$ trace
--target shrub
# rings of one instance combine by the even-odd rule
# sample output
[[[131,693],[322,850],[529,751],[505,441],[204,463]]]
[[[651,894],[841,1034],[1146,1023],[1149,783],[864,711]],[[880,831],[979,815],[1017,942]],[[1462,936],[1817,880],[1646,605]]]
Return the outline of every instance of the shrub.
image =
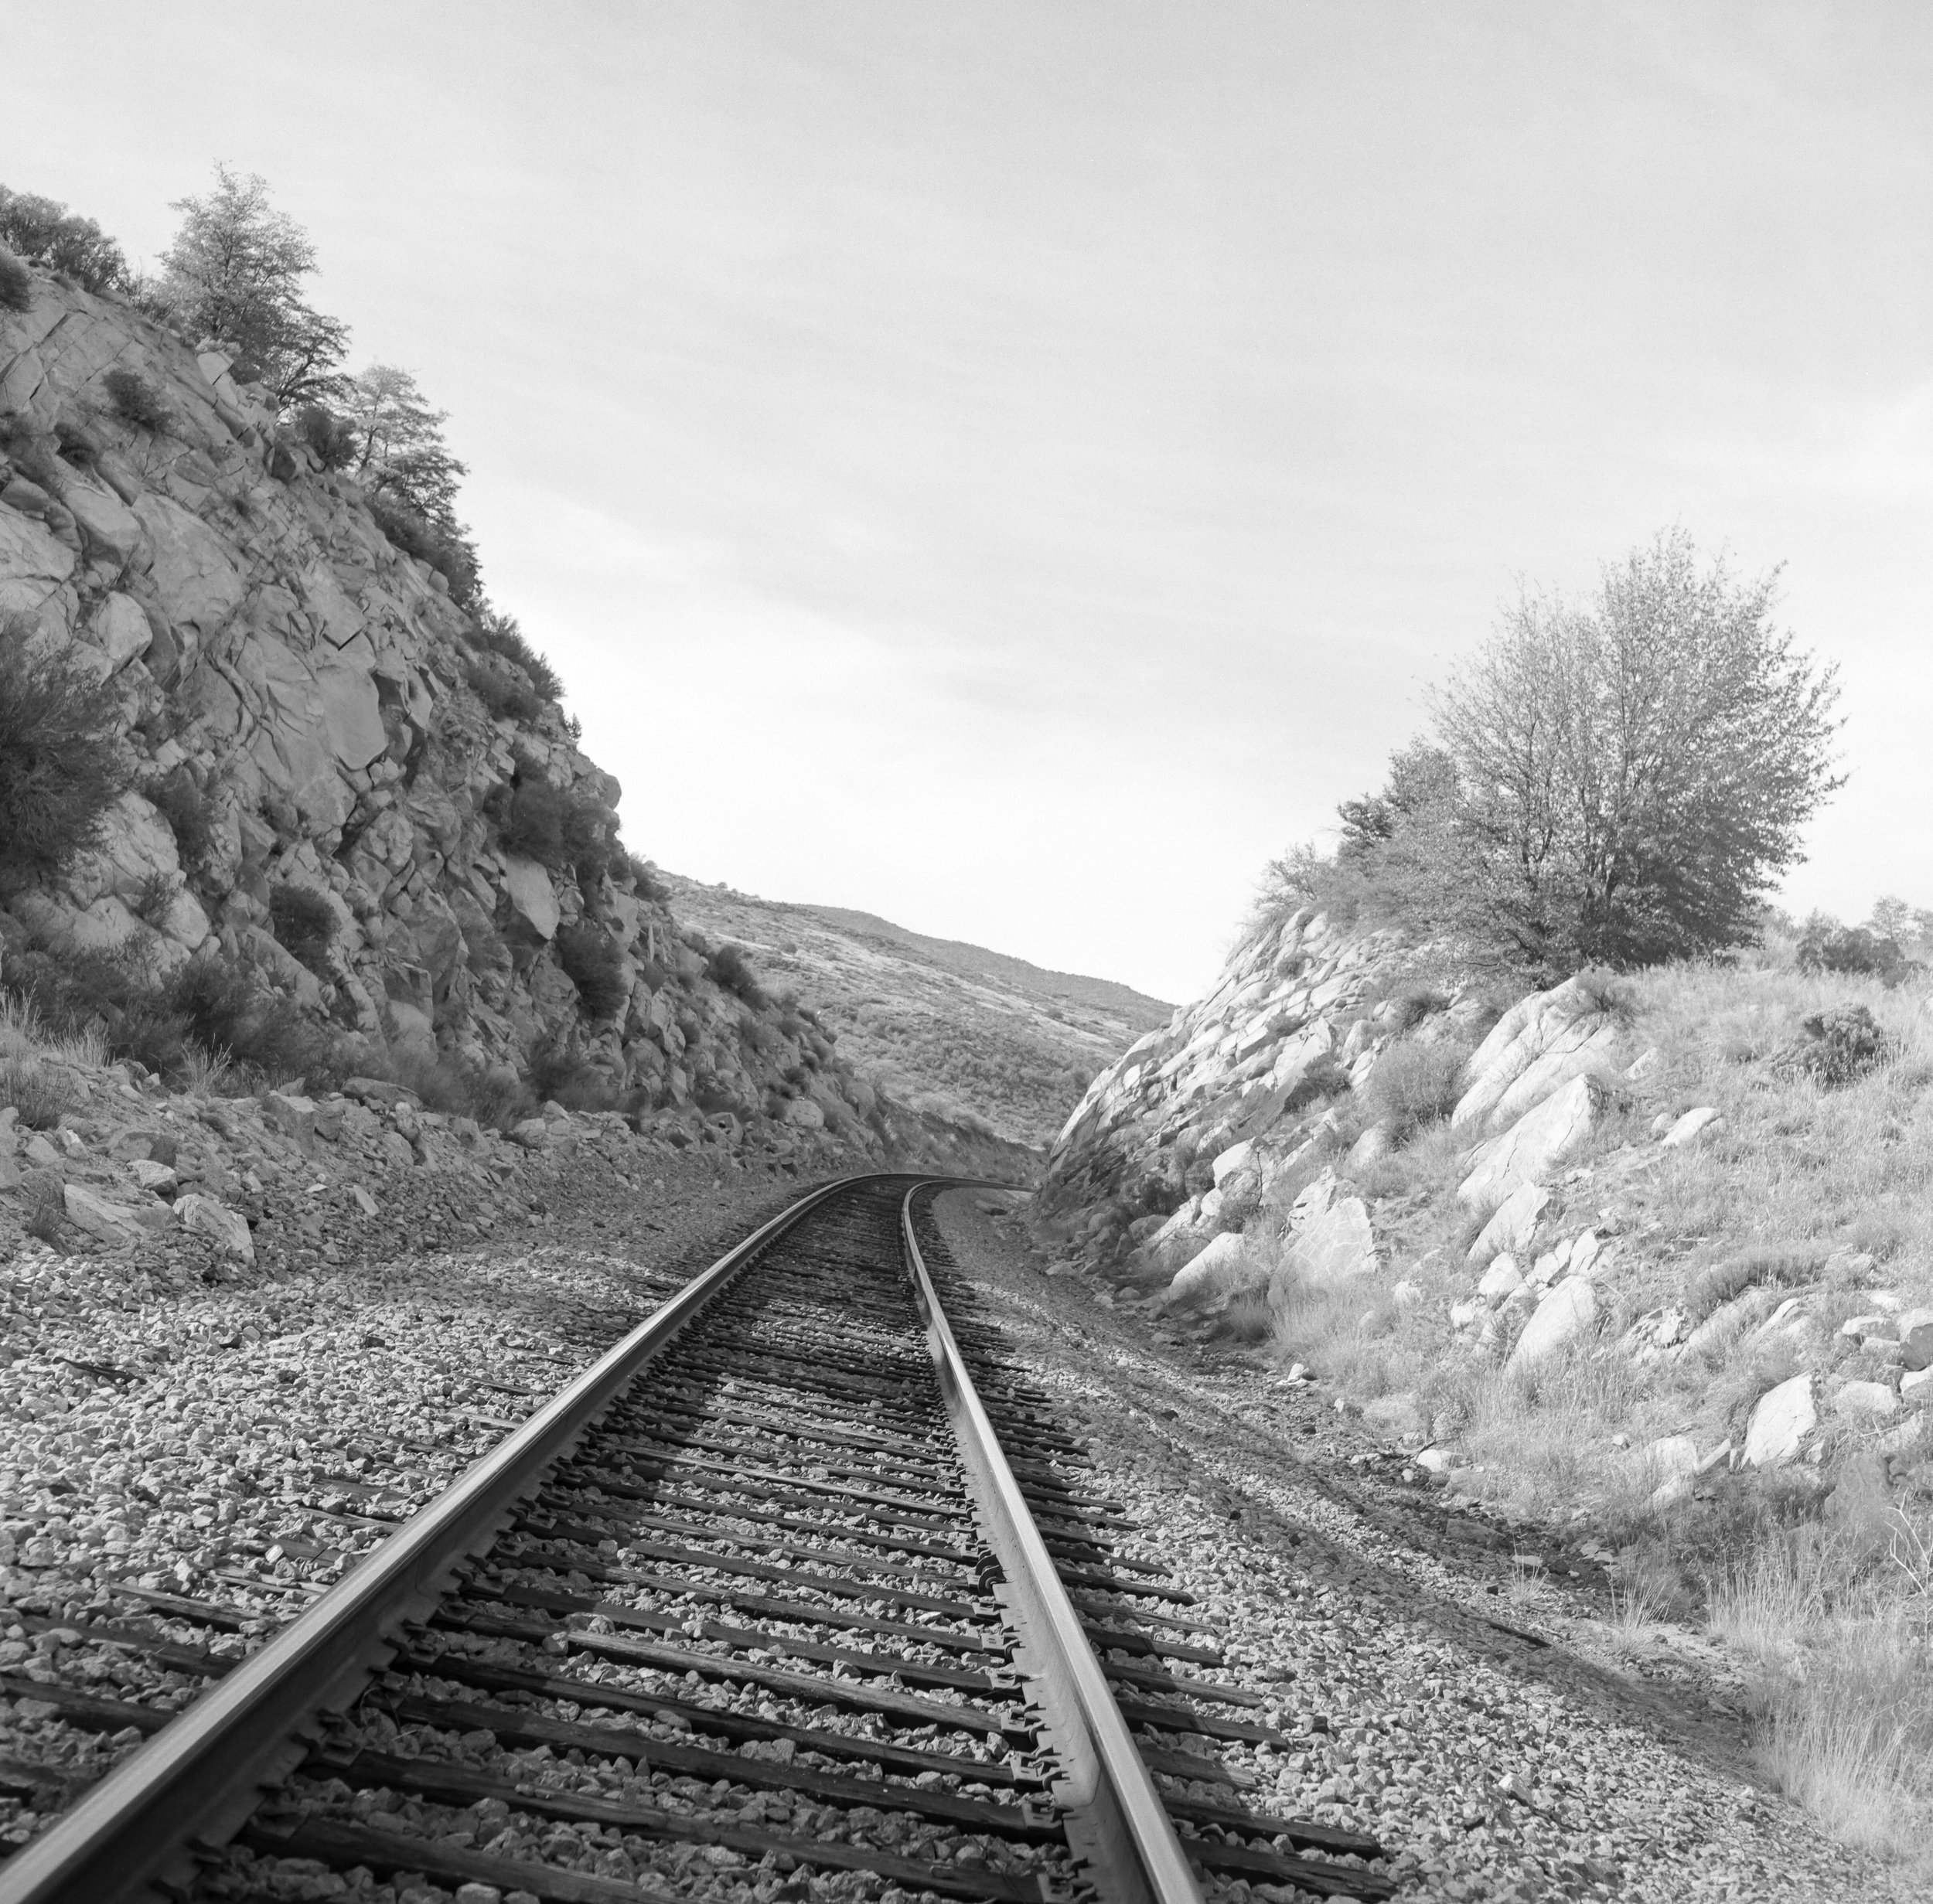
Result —
[[[727,942],[713,949],[705,962],[705,972],[716,984],[755,1008],[762,1008],[768,1001],[743,947]]]
[[[465,680],[493,719],[508,718],[526,726],[534,724],[543,714],[545,704],[534,690],[518,676],[478,660],[465,662]]]
[[[564,840],[567,802],[564,794],[546,779],[534,776],[521,780],[506,797],[500,792],[494,798],[501,834],[500,844],[503,851],[533,860],[554,871],[568,863]]]
[[[624,974],[622,953],[609,934],[595,925],[582,922],[562,928],[557,935],[555,943],[560,962],[580,994],[585,1011],[593,1020],[613,1018],[624,1006],[630,994]]]
[[[7,250],[0,250],[0,308],[23,313],[30,309],[32,301],[33,281],[32,274],[22,262]]]
[[[28,647],[33,625],[25,616],[0,616],[0,894],[56,872],[72,855],[96,841],[106,813],[127,786],[128,778],[116,739],[120,704],[115,690],[64,660],[36,656]]]
[[[51,1068],[32,1059],[10,1057],[0,1061],[0,1105],[14,1107],[23,1126],[44,1131],[56,1127],[62,1115],[77,1107],[77,1101],[71,1088]]]
[[[182,863],[192,872],[203,866],[214,843],[214,830],[208,802],[199,785],[185,763],[143,786],[144,795],[167,821],[173,833]]]
[[[303,406],[295,418],[295,430],[300,440],[309,448],[325,471],[341,470],[355,461],[358,452],[358,441],[354,426],[349,421],[319,403]]]
[[[476,630],[476,638],[486,649],[521,669],[537,692],[547,702],[556,702],[562,697],[562,682],[547,659],[530,645],[515,619],[486,606],[479,615]]]
[[[148,431],[159,433],[167,428],[172,419],[172,412],[158,385],[137,371],[118,367],[106,373],[101,383],[117,414],[127,421]]]
[[[1805,1039],[1795,1053],[1798,1065],[1827,1088],[1847,1085],[1884,1065],[1891,1054],[1888,1039],[1868,1008],[1860,1004],[1847,1004],[1808,1017],[1802,1022]]]
[[[653,864],[635,853],[626,853],[625,857],[632,877],[635,894],[641,899],[653,901],[663,901],[669,897],[669,889],[663,883]]]
[[[64,1216],[64,1194],[60,1178],[53,1171],[36,1172],[27,1182],[26,1212],[24,1227],[28,1235],[56,1249],[61,1248]]]
[[[272,932],[277,941],[306,968],[322,978],[328,976],[327,955],[336,935],[338,922],[334,909],[319,894],[299,885],[283,883],[271,889],[269,904]]]
[[[43,197],[15,192],[0,185],[0,240],[22,257],[36,262],[71,279],[93,294],[128,289],[131,283],[124,257],[117,244],[102,232],[96,222],[68,213],[65,205]]]
[[[282,1002],[264,992],[249,971],[223,966],[216,958],[196,958],[186,965],[169,989],[169,1003],[179,1017],[186,1035],[209,1054],[224,1054],[268,1079],[330,1075],[333,1069],[331,1041],[323,1029],[291,1012]]]
[[[1461,1096],[1460,1077],[1467,1052],[1449,1042],[1424,1043],[1400,1040],[1389,1045],[1379,1057],[1367,1080],[1364,1095],[1372,1116],[1390,1123],[1393,1136],[1399,1139],[1449,1114]]]
[[[474,548],[462,532],[440,529],[391,496],[378,495],[370,497],[368,506],[375,521],[393,546],[421,560],[445,577],[452,600],[460,607],[470,607],[475,601],[479,568]]]
[[[1794,949],[1802,971],[1877,977],[1889,987],[1897,985],[1916,969],[1916,963],[1906,955],[1894,938],[1864,927],[1845,928],[1826,914],[1815,912],[1809,918]]]
[[[157,929],[166,916],[182,887],[178,875],[159,869],[145,877],[131,909],[143,922]]]
[[[620,1108],[625,1097],[604,1074],[584,1060],[578,1049],[574,1031],[549,1039],[532,1052],[526,1072],[525,1084],[537,1103],[554,1100],[570,1110],[608,1110]]]

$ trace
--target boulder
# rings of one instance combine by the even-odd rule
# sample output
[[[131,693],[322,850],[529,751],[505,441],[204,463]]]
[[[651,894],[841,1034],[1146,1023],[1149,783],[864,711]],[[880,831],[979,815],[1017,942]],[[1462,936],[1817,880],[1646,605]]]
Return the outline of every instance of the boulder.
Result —
[[[1506,1252],[1495,1256],[1479,1279],[1476,1293],[1486,1303],[1495,1307],[1525,1286],[1525,1278],[1514,1256]]]
[[[1933,1368],[1925,1368],[1904,1374],[1900,1382],[1899,1394],[1903,1402],[1910,1402],[1922,1400],[1933,1400]]]
[[[1360,1173],[1386,1155],[1391,1147],[1388,1125],[1379,1121],[1365,1129],[1352,1145],[1345,1157],[1345,1167],[1353,1174]]]
[[[1856,1380],[1846,1382],[1834,1392],[1831,1400],[1834,1413],[1843,1419],[1857,1423],[1876,1422],[1889,1419],[1900,1409],[1899,1398],[1888,1384],[1870,1380]]]
[[[1665,1147],[1682,1147],[1695,1142],[1708,1129],[1721,1120],[1722,1114],[1713,1106],[1700,1106],[1686,1112],[1672,1123],[1659,1140]]]
[[[1500,1131],[1573,1078],[1588,1075],[1610,1087],[1615,1082],[1618,1073],[1609,1054],[1616,1039],[1616,1027],[1607,1021],[1600,1021],[1588,1030],[1581,1024],[1567,1027],[1553,1047],[1536,1059],[1512,1083],[1482,1122],[1484,1129]]]
[[[141,1188],[152,1194],[159,1194],[172,1189],[178,1181],[176,1171],[168,1164],[150,1158],[142,1157],[132,1160],[128,1167],[129,1174]]]
[[[1922,1307],[1906,1310],[1897,1319],[1897,1333],[1902,1348],[1904,1366],[1911,1371],[1921,1371],[1933,1366],[1933,1309]]]
[[[1282,1266],[1315,1287],[1324,1287],[1375,1272],[1378,1265],[1373,1233],[1365,1204],[1361,1198],[1349,1197],[1329,1202],[1295,1231]]]
[[[1522,1183],[1495,1211],[1470,1247],[1468,1261],[1478,1265],[1501,1253],[1522,1252],[1532,1239],[1538,1219],[1550,1195],[1549,1190],[1539,1183]]]
[[[296,1143],[306,1153],[312,1148],[316,1122],[316,1107],[313,1100],[305,1095],[279,1091],[271,1091],[262,1101],[263,1115],[270,1127]]]
[[[1174,1275],[1164,1299],[1170,1303],[1185,1297],[1198,1290],[1219,1272],[1238,1278],[1248,1265],[1242,1238],[1232,1231],[1216,1237]],[[1267,1279],[1259,1272],[1250,1279],[1256,1283]]]
[[[179,1197],[174,1205],[175,1214],[185,1231],[211,1238],[224,1252],[247,1264],[254,1262],[254,1246],[246,1220],[211,1195],[194,1191]]]
[[[1534,1367],[1588,1332],[1595,1324],[1597,1313],[1595,1293],[1588,1281],[1567,1281],[1549,1290],[1542,1299],[1522,1333],[1506,1364],[1506,1372],[1519,1372]]]
[[[1211,1167],[1215,1187],[1219,1190],[1228,1175],[1244,1167],[1253,1155],[1254,1144],[1251,1139],[1232,1145],[1223,1150],[1213,1159]]]
[[[80,1185],[69,1183],[63,1187],[64,1211],[68,1220],[101,1240],[113,1244],[125,1243],[140,1234],[142,1228],[131,1208],[112,1201]]]
[[[67,483],[62,499],[72,514],[91,555],[103,555],[117,567],[127,562],[140,549],[144,533],[140,519],[120,499],[105,487],[84,479],[75,479]]]
[[[555,935],[561,918],[558,902],[547,870],[536,861],[506,855],[503,884],[513,908],[540,938],[547,941]]]
[[[1649,1471],[1661,1480],[1696,1473],[1699,1465],[1695,1440],[1690,1436],[1680,1434],[1662,1437],[1652,1442],[1643,1453]]]
[[[787,1125],[800,1129],[815,1131],[824,1129],[826,1121],[824,1113],[817,1103],[806,1096],[787,1100],[782,1120]]]
[[[153,640],[152,628],[145,612],[136,601],[124,594],[109,593],[96,611],[88,629],[89,638],[105,654],[111,673],[147,652]]]
[[[1767,1391],[1754,1406],[1748,1422],[1744,1451],[1744,1463],[1752,1466],[1782,1466],[1795,1458],[1805,1437],[1817,1425],[1812,1376],[1800,1373]]]
[[[1479,1147],[1472,1157],[1472,1169],[1457,1193],[1464,1204],[1476,1208],[1498,1207],[1515,1190],[1547,1176],[1586,1142],[1596,1121],[1597,1086],[1591,1077],[1578,1076],[1526,1113],[1506,1131]]]

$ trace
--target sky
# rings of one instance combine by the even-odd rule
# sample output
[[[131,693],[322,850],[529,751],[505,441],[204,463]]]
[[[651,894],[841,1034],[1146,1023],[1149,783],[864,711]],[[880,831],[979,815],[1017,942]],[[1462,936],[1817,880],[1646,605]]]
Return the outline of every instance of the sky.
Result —
[[[844,905],[1181,1000],[1208,987],[1270,857],[1325,830],[1424,720],[1426,688],[1478,647],[1522,583],[1585,592],[1604,564],[1672,526],[1750,575],[1783,564],[1781,618],[1843,677],[1846,787],[1816,818],[1784,903],[1860,918],[1882,892],[1933,906],[1933,11],[1922,5],[1294,4],[1292,0],[821,0],[107,4],[5,12],[2,181],[65,200],[152,262],[217,159],[262,175],[318,249],[312,301],[352,324],[355,358],[403,364],[448,415],[489,594],[558,666],[591,755],[621,777],[627,841],[664,867],[771,898]]]

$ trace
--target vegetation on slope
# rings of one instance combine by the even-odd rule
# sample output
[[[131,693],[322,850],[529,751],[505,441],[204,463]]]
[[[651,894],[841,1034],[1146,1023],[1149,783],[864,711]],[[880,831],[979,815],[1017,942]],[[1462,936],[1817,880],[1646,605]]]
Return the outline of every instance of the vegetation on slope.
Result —
[[[840,1055],[876,1087],[915,1106],[952,1115],[982,1115],[1002,1136],[1037,1146],[1050,1141],[1095,1072],[1123,1045],[1168,1017],[1171,1007],[1111,982],[1044,971],[1018,959],[956,942],[926,938],[863,912],[766,901],[718,887],[673,880],[677,910],[712,937],[741,941],[770,983],[809,1001],[839,1038]]]

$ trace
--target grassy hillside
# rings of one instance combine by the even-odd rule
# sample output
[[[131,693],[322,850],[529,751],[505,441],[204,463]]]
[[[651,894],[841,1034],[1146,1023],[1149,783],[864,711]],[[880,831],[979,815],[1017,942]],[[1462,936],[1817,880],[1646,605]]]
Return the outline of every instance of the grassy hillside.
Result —
[[[837,1037],[840,1056],[870,1081],[916,1108],[979,1112],[1003,1136],[1038,1146],[1050,1140],[1094,1074],[1127,1045],[1170,1016],[1171,1006],[1110,981],[1043,970],[1024,961],[962,942],[923,937],[869,914],[839,908],[780,903],[666,875],[683,918],[714,940],[742,944],[769,988],[795,990]]]

